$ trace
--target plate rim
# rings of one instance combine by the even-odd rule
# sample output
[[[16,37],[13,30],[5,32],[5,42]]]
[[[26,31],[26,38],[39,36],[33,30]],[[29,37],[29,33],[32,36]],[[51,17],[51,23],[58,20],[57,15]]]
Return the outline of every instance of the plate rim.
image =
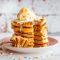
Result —
[[[52,47],[56,45],[58,45],[56,44],[58,43],[57,39],[56,39],[53,37],[48,36],[50,37],[47,38],[51,38],[56,40],[57,41],[57,43],[52,45],[45,47],[33,47],[33,49],[38,48],[47,48],[52,46]],[[30,48],[22,48],[21,46],[21,49],[32,49]],[[18,48],[19,47],[15,47],[11,46],[14,48]],[[7,44],[2,44],[5,45],[10,43],[5,43]],[[7,38],[8,38],[8,37],[7,36]],[[2,41],[1,40],[1,42],[2,42]]]
[[[34,48],[17,48],[17,47],[14,47],[10,45],[10,46],[6,44],[10,44],[10,43],[3,44],[2,47],[12,51],[15,51],[15,52],[21,52],[21,51],[25,53],[27,53],[27,51],[28,51],[29,54],[31,52],[33,51],[35,53],[40,51],[33,51],[35,48],[36,50],[46,50],[46,49],[49,49],[52,48],[58,45],[58,43],[55,44],[51,46],[48,46],[48,47],[34,47]],[[53,39],[58,40],[52,37],[49,38],[53,38]],[[26,52],[24,52],[24,50],[27,50]],[[22,51],[23,50],[23,51]],[[30,51],[31,50],[31,51]]]

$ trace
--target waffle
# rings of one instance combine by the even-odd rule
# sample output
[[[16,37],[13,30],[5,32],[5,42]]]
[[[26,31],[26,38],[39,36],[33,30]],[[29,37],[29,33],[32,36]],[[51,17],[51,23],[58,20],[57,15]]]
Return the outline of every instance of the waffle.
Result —
[[[11,26],[14,32],[14,34],[19,35],[21,34],[21,24],[17,21],[12,21],[11,24]]]
[[[35,42],[33,43],[37,44],[41,44],[39,45],[43,44],[48,43],[47,34],[47,28],[46,21],[43,17],[42,19],[40,19],[35,22],[34,29],[34,40]]]
[[[36,31],[35,30],[34,35],[37,36],[47,36],[47,30],[45,29],[46,30]],[[38,32],[39,32],[39,33],[38,34]]]
[[[12,35],[11,39],[9,40],[12,42],[12,46],[17,47],[21,47],[20,43],[21,37],[21,36]]]
[[[21,35],[22,37],[33,38],[34,36],[34,32],[33,23],[31,22],[24,22],[22,25],[22,31],[21,29],[22,33]]]
[[[23,37],[32,38],[34,38],[34,34],[30,34],[24,33],[20,35]]]
[[[20,29],[21,24],[18,22],[14,20],[14,21],[11,22],[12,28],[19,27]]]
[[[33,22],[25,22],[21,25],[26,28],[30,28],[33,27]]]
[[[35,47],[46,47],[50,44],[47,43],[41,44],[36,44],[35,42]]]
[[[27,33],[31,33],[32,32],[33,34],[33,28],[22,28],[22,32]]]
[[[46,39],[40,40],[35,40],[35,43],[38,44],[43,44],[48,43],[48,39],[44,38]]]
[[[34,45],[34,39],[32,38],[24,38],[20,36],[13,35],[11,39],[12,43],[13,46],[16,47],[25,47],[23,48],[29,47],[33,47]]]

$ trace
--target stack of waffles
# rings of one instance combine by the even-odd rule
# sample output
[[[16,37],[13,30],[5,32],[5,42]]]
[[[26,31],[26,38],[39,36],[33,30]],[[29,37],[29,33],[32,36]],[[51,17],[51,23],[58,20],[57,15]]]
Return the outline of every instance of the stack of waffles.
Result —
[[[36,22],[35,20],[34,29],[34,36],[35,46],[39,47],[40,46],[46,46],[48,41],[47,36],[47,29],[46,18],[45,20],[43,16],[42,18],[39,18]]]
[[[17,18],[16,19],[12,21],[11,25],[14,32],[14,33],[11,38],[12,44],[12,46],[17,47],[21,48],[20,47],[26,48],[27,46],[28,48],[35,47],[47,46],[48,41],[47,37],[48,39],[47,34],[47,28],[46,19],[43,18],[45,17],[39,18],[36,20],[36,17],[34,13],[30,11],[26,8],[22,8],[17,15]]]
[[[12,44],[13,46],[18,47],[33,47],[34,45],[34,32],[33,25],[33,21],[32,22],[31,20],[34,20],[33,19],[33,15],[32,17],[33,13],[31,16],[31,14],[28,9],[24,8],[23,7],[17,15],[17,18],[19,19],[14,19],[16,20],[12,21],[11,26],[12,24],[12,28],[14,32],[14,33],[11,38]],[[28,20],[31,19],[29,22]]]
[[[23,38],[27,38],[28,40],[28,42],[26,42],[30,48],[30,46],[33,47],[34,45],[34,31],[33,26],[33,22],[24,22],[22,25],[21,33],[22,31],[21,35]]]

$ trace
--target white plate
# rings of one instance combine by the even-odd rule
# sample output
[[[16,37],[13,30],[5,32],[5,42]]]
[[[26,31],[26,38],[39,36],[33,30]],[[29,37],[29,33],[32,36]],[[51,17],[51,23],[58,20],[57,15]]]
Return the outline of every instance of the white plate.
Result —
[[[57,44],[53,46],[45,47],[33,48],[20,48],[14,47],[7,43],[8,44],[4,44],[3,47],[12,51],[14,51],[22,53],[45,53],[54,49],[56,49],[54,48],[58,45]]]
[[[51,41],[53,41],[53,42],[51,42],[51,43],[53,44],[47,47],[43,47],[33,48],[20,48],[14,47],[9,43],[3,44],[3,48],[4,47],[7,49],[18,52],[23,53],[45,53],[52,50],[53,49],[57,46],[57,42],[54,43],[54,41],[54,40],[57,41],[55,40],[57,39],[51,38],[50,37],[48,38],[52,40]]]

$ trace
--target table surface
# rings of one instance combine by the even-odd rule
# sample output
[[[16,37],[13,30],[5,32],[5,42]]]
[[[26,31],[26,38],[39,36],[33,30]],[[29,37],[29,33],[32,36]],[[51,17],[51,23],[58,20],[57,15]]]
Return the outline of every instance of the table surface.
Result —
[[[55,48],[48,52],[43,54],[23,54],[13,53],[8,51],[4,48],[2,48],[3,50],[0,49],[0,60],[60,60],[60,36],[49,36],[52,37],[58,40],[58,44]],[[0,40],[4,39],[3,38],[11,36],[11,34],[9,33],[4,33],[0,34]]]

